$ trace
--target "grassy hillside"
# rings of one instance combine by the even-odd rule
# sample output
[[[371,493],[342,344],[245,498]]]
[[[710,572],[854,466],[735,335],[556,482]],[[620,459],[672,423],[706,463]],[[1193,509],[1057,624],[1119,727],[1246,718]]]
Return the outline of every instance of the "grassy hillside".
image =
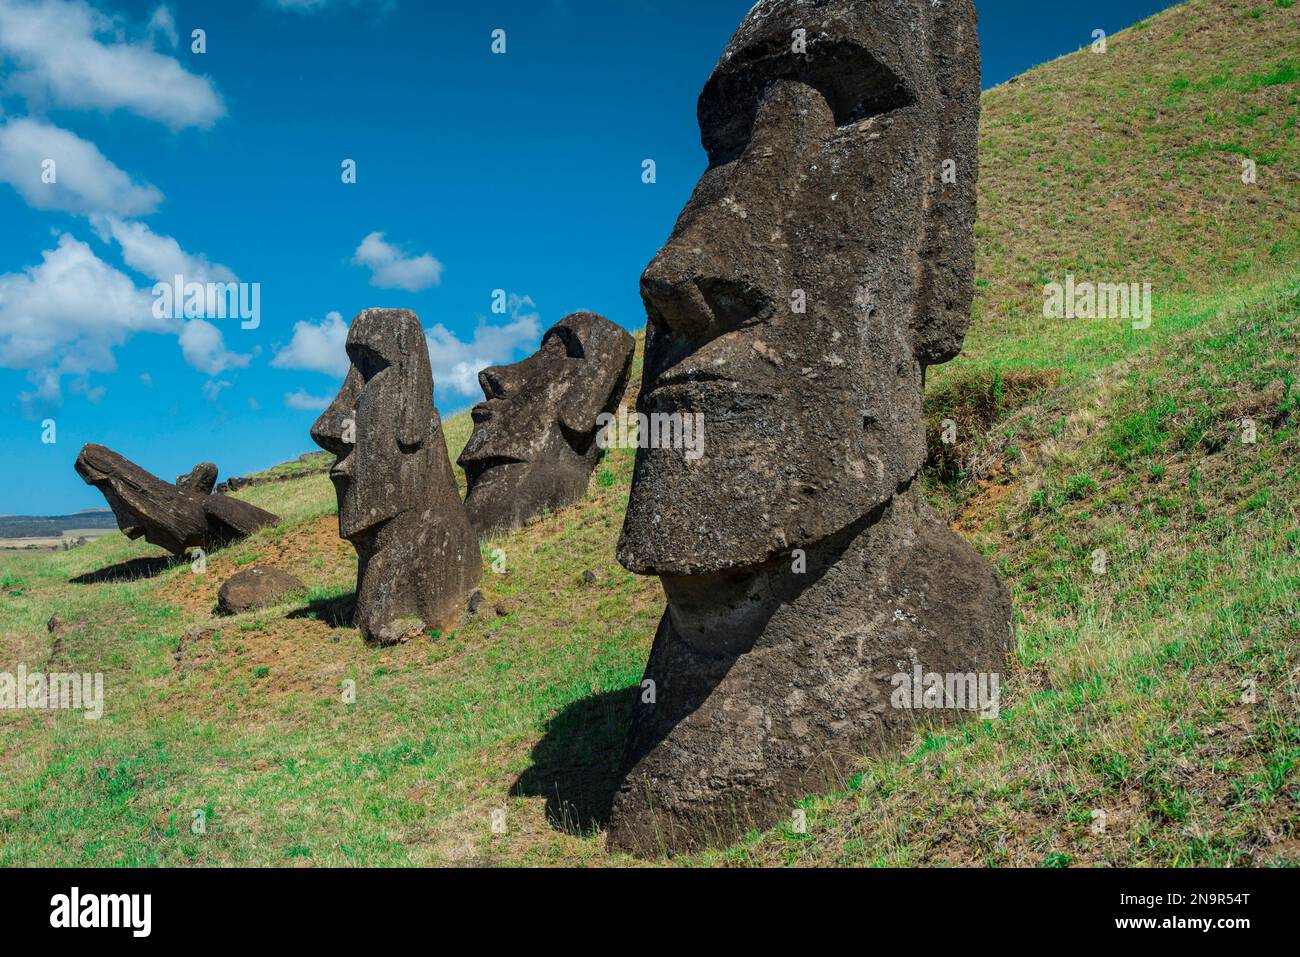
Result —
[[[846,792],[808,798],[808,834],[779,827],[686,864],[1259,864],[1300,862],[1300,607],[1297,355],[1300,341],[1295,124],[1300,17],[1288,1],[1190,3],[1113,38],[1108,54],[1072,54],[985,95],[979,307],[966,354],[931,377],[932,499],[1001,569],[1012,589],[1019,627],[999,719],[946,729],[921,726],[902,754],[866,758]],[[281,525],[210,556],[205,573],[165,562],[157,549],[112,535],[72,552],[0,558],[0,667],[105,672],[107,705],[102,721],[71,714],[0,713],[0,864],[237,864],[630,863],[604,854],[601,830],[628,708],[663,604],[657,581],[627,574],[612,557],[630,482],[632,452],[611,451],[593,477],[586,500],[483,547],[504,552],[505,574],[484,574],[484,607],[451,631],[391,649],[369,649],[331,614],[355,581],[355,555],[338,537],[328,479],[299,462],[292,478],[237,493],[282,515]],[[1041,285],[1066,271],[1113,281],[1152,281],[1158,288],[1153,327],[1136,331],[1125,321],[1041,320]],[[229,619],[210,618],[220,582],[255,561],[287,568],[310,586],[290,604]],[[1259,153],[1259,184],[1244,187],[1233,145]],[[446,421],[453,458],[469,433],[465,415]],[[959,424],[955,447],[938,441],[940,419]],[[506,833],[493,833],[493,812],[503,808]],[[195,810],[206,816],[206,834],[192,833]],[[356,703],[343,701],[346,680],[356,681]]]
[[[1205,313],[1206,297],[1291,278],[1300,255],[1300,11],[1291,0],[1191,0],[1109,38],[1105,54],[1085,47],[984,93],[982,105],[976,289],[972,333],[956,361],[930,371],[929,397],[936,421],[949,414],[958,421],[963,444],[1011,406],[1064,382],[1077,381],[1160,336],[1193,326]],[[1134,332],[1127,323],[1043,319],[1043,286],[1071,275],[1096,282],[1152,283],[1154,329]],[[1242,183],[1243,158],[1256,162],[1256,183]]]

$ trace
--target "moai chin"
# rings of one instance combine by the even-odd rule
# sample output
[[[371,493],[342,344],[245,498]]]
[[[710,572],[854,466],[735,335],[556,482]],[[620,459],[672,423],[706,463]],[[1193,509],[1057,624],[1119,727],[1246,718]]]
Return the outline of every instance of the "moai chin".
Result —
[[[993,568],[923,503],[918,474],[926,455],[921,401],[925,369],[958,354],[969,321],[973,276],[980,72],[975,13],[970,0],[763,1],[743,21],[701,93],[697,113],[709,164],[671,234],[640,279],[649,324],[639,412],[703,414],[708,439],[698,462],[671,448],[640,448],[618,558],[631,571],[660,576],[668,600],[644,674],[654,691],[636,702],[607,835],[611,848],[642,854],[675,853],[729,841],[787,818],[799,798],[840,787],[866,753],[897,743],[915,724],[917,713],[896,703],[898,674],[1002,674],[1010,642],[1010,598]]]
[[[612,411],[623,395],[634,350],[634,339],[620,327],[595,313],[570,314],[545,332],[537,352],[516,364],[485,368],[478,377],[486,399],[471,410],[475,429],[457,462],[465,469],[467,484],[465,506],[473,527],[482,535],[519,528],[529,517],[573,503],[583,496],[600,453],[596,440],[598,415]]]
[[[351,365],[339,394],[311,428],[312,440],[337,457],[330,473],[338,499],[340,536],[353,543],[359,558],[354,624],[369,643],[391,644],[425,630],[445,628],[457,617],[480,576],[481,556],[458,492],[438,414],[433,403],[433,382],[424,334],[416,314],[406,310],[369,308],[354,318],[345,344]]]

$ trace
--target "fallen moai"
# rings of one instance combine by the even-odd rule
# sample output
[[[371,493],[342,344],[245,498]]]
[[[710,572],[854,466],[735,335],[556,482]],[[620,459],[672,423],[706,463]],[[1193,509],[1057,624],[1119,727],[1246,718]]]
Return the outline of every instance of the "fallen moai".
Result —
[[[250,504],[224,495],[210,495],[203,464],[173,485],[151,474],[119,454],[101,445],[86,444],[77,459],[74,467],[83,480],[103,493],[123,533],[134,540],[140,537],[179,556],[193,548],[213,549],[245,537],[261,528],[278,522],[278,516]],[[211,465],[211,478],[215,480],[216,468]]]

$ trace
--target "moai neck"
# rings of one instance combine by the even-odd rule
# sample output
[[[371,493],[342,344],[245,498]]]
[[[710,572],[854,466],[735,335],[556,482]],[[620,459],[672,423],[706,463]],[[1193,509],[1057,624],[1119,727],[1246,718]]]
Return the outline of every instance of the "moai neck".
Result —
[[[896,567],[895,553],[911,541],[920,491],[918,482],[911,481],[885,503],[845,529],[820,542],[757,567],[699,576],[665,576],[661,579],[668,601],[666,622],[675,637],[703,655],[730,659],[755,647],[775,645],[814,630],[833,630],[842,610],[849,611],[848,622],[860,625],[862,611],[885,590]]]
[[[899,673],[1002,673],[1009,641],[1010,601],[993,568],[926,505],[915,478],[876,510],[797,555],[731,573],[663,578],[668,601],[641,685],[621,763],[624,776],[612,805],[609,846],[639,854],[673,853],[727,841],[785,817],[800,797],[838,787],[865,754],[892,747],[914,731],[916,715],[891,698]],[[963,714],[952,710],[937,717],[954,720]]]
[[[401,514],[355,542],[359,563],[354,625],[365,635],[381,644],[391,643],[405,636],[413,629],[425,627],[416,600],[416,589],[412,580],[416,567],[411,543],[414,537],[409,526],[413,524],[413,513],[408,511]]]

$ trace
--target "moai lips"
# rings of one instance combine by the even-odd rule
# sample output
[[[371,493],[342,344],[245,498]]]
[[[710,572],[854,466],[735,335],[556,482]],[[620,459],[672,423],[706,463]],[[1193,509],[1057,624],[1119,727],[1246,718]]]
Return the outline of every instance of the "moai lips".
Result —
[[[258,529],[279,522],[277,516],[248,503],[222,495],[210,495],[211,486],[201,489],[206,480],[200,480],[197,488],[188,482],[172,485],[154,476],[117,453],[101,445],[88,444],[81,450],[74,467],[85,482],[98,488],[104,495],[123,533],[133,539],[142,538],[179,556],[194,547],[211,549],[245,537]],[[211,478],[215,480],[216,466],[205,463],[211,470]],[[183,480],[197,475],[203,466],[199,466]]]
[[[925,368],[960,352],[972,295],[979,77],[975,14],[970,0],[880,0],[872,3],[763,0],[741,23],[699,99],[698,116],[709,164],[670,236],[641,278],[649,325],[639,412],[703,414],[710,439],[703,458],[690,462],[679,448],[639,449],[618,558],[630,571],[660,575],[668,599],[630,727],[609,828],[610,847],[642,854],[674,853],[728,841],[786,818],[800,797],[841,786],[865,752],[892,745],[912,729],[913,713],[891,705],[892,677],[901,672],[1002,673],[1010,639],[1010,598],[993,569],[924,504],[916,478],[926,455],[921,408]],[[944,160],[955,161],[956,183],[943,182]]]
[[[473,408],[474,430],[458,461],[466,472],[467,492],[465,504],[472,525],[482,535],[516,529],[532,516],[576,502],[583,496],[600,452],[596,442],[598,415],[614,410],[626,385],[634,347],[632,336],[618,326],[595,313],[574,313],[547,330],[536,353],[516,364],[486,368],[478,375],[486,400]]]
[[[346,346],[351,366],[338,395],[313,426],[311,436],[319,446],[337,456],[330,473],[338,498],[340,535],[354,544],[359,561],[354,623],[368,642],[391,644],[425,630],[446,628],[461,612],[481,573],[481,555],[458,492],[438,414],[433,404],[433,382],[423,330],[416,315],[408,310],[368,309],[353,319]]]

